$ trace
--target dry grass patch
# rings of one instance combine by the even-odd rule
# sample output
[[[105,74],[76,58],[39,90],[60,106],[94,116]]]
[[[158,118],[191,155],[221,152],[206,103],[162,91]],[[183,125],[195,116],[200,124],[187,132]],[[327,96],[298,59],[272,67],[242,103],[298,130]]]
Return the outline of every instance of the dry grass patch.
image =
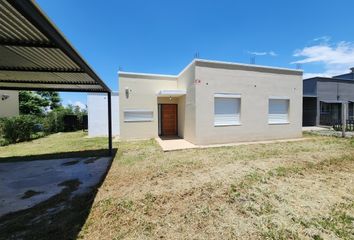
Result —
[[[85,239],[233,239],[321,239],[354,237],[352,230],[353,220],[352,204],[354,200],[354,145],[351,140],[325,137],[311,137],[308,141],[270,144],[265,144],[207,149],[195,149],[163,153],[154,140],[133,142],[120,142],[117,156],[105,181],[98,193],[90,215],[79,237]],[[347,206],[344,215],[332,210],[342,206]],[[335,219],[334,224],[328,219]]]

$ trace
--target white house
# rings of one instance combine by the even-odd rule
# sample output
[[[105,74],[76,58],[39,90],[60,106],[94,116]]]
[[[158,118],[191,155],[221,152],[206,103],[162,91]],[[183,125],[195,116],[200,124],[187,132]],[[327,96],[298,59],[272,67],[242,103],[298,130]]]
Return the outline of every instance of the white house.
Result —
[[[8,117],[15,116],[19,115],[19,98],[18,91],[0,90],[0,118],[3,117]]]
[[[202,145],[250,141],[297,138],[302,136],[302,71],[291,69],[196,59],[177,75],[152,74],[124,72],[119,72],[120,102],[120,139],[143,139],[174,135],[198,145]]]

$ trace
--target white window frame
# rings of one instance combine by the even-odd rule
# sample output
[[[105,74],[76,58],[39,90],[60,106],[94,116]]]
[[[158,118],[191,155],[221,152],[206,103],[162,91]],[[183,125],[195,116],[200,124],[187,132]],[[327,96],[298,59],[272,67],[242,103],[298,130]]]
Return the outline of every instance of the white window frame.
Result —
[[[124,122],[152,122],[153,120],[153,110],[145,109],[125,109],[123,112],[123,116]],[[150,115],[151,113],[151,117],[142,118],[128,119],[126,117],[126,113],[148,113]]]
[[[290,122],[290,99],[289,97],[277,96],[270,96],[268,100],[268,124],[271,125],[280,125],[289,124]],[[280,121],[272,121],[270,117],[270,106],[271,100],[283,100],[287,102],[287,115],[286,120]]]
[[[215,127],[222,126],[237,126],[241,125],[241,94],[229,93],[215,93],[214,96],[214,125]],[[230,122],[221,123],[216,121],[215,106],[216,99],[218,99],[219,98],[234,99],[238,99],[239,109],[239,110],[238,114],[235,115],[237,116],[234,123]]]

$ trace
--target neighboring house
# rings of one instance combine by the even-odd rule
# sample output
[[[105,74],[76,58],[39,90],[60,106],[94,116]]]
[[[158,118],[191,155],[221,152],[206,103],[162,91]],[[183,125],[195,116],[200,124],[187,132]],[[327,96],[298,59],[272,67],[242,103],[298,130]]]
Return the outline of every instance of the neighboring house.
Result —
[[[351,68],[351,72],[346,74],[335,76],[331,78],[325,77],[317,77],[305,79],[303,85],[303,126],[327,125],[331,125],[336,122],[340,122],[342,118],[342,104],[346,105],[346,113],[347,119],[354,119],[354,68]]]
[[[158,136],[178,136],[188,141],[199,145],[277,139],[296,138],[302,136],[302,71],[289,69],[195,59],[179,75],[164,75],[137,73],[119,72],[120,100],[120,138],[125,139],[139,139],[154,138]]]
[[[107,93],[88,93],[87,97],[88,113],[88,135],[91,137],[104,136],[108,136],[108,113]],[[119,135],[119,95],[117,92],[113,92],[111,97],[112,101],[112,135],[115,136]]]
[[[19,98],[18,91],[0,90],[0,118],[3,117],[8,117],[15,116],[19,115]]]

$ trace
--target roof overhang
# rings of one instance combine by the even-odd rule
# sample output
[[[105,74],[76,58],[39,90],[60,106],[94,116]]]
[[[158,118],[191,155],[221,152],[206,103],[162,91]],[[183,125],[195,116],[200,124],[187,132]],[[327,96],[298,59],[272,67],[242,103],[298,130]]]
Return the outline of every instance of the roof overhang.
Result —
[[[0,29],[0,89],[19,90],[65,91],[84,92],[109,92],[111,91],[66,39],[63,35],[40,9],[33,0],[1,0],[0,5],[1,18]]]
[[[274,67],[259,65],[248,64],[229,62],[211,60],[199,59],[195,59],[194,61],[196,65],[197,66],[201,67],[218,68],[234,70],[256,71],[260,72],[271,73],[280,74],[295,75],[302,76],[303,74],[303,70],[295,69],[284,68]]]
[[[303,97],[313,98],[317,98],[317,95],[304,94]]]
[[[320,102],[329,103],[344,103],[344,101],[336,100],[320,100]]]
[[[186,90],[160,90],[157,95],[159,97],[179,97],[185,95],[186,95]]]

